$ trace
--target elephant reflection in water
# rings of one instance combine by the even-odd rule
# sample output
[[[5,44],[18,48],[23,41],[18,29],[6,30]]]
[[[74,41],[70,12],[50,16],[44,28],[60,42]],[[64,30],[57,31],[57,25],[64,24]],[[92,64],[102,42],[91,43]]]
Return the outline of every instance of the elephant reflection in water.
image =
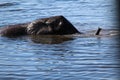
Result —
[[[45,35],[47,36],[43,35],[38,36],[32,35],[29,36],[30,40],[31,40],[36,43],[49,44],[57,44],[67,41],[73,40],[74,38],[73,37],[69,37],[57,35]]]

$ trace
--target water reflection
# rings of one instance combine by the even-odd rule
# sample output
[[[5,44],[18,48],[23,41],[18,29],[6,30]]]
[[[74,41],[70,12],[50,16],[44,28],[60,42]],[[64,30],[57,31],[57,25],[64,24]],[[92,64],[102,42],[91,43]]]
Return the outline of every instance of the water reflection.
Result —
[[[66,41],[73,40],[73,38],[71,37],[62,36],[58,35],[45,35],[35,36],[31,35],[33,36],[29,36],[32,41],[36,43],[49,44],[58,44]]]

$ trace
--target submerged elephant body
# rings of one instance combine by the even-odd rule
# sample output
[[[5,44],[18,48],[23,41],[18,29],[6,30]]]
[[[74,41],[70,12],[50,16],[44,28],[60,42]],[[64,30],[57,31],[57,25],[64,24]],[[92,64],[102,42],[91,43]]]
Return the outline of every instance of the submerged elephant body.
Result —
[[[21,24],[11,25],[7,27],[5,27],[2,29],[1,29],[0,33],[2,36],[11,37],[9,36],[14,36],[29,35],[64,35],[71,34],[80,33],[67,19],[62,16],[52,16],[54,17],[45,18],[36,20],[32,22],[28,23]]]
[[[2,36],[11,37],[15,37],[13,36],[17,37],[15,36],[27,35],[26,29],[27,25],[27,23],[23,24],[19,24],[15,25],[10,25],[6,27],[3,27],[0,31],[0,35]]]

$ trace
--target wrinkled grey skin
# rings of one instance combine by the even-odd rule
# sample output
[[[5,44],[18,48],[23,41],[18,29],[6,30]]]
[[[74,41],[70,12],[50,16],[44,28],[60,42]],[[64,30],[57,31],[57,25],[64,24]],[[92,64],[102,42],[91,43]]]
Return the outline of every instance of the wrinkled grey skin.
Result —
[[[37,35],[44,34],[52,32],[52,29],[46,24],[42,22],[36,22],[38,21],[34,22],[33,22],[28,25],[27,29],[27,33],[33,35]]]

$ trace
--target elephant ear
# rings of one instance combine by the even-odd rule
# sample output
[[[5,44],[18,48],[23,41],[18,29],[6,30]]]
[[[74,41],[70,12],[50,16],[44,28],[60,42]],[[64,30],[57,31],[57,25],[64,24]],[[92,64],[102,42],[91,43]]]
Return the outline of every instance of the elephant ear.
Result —
[[[27,29],[27,33],[30,35],[37,35],[46,34],[50,34],[52,30],[46,23],[39,21],[33,21],[35,22],[31,22],[28,26]]]

